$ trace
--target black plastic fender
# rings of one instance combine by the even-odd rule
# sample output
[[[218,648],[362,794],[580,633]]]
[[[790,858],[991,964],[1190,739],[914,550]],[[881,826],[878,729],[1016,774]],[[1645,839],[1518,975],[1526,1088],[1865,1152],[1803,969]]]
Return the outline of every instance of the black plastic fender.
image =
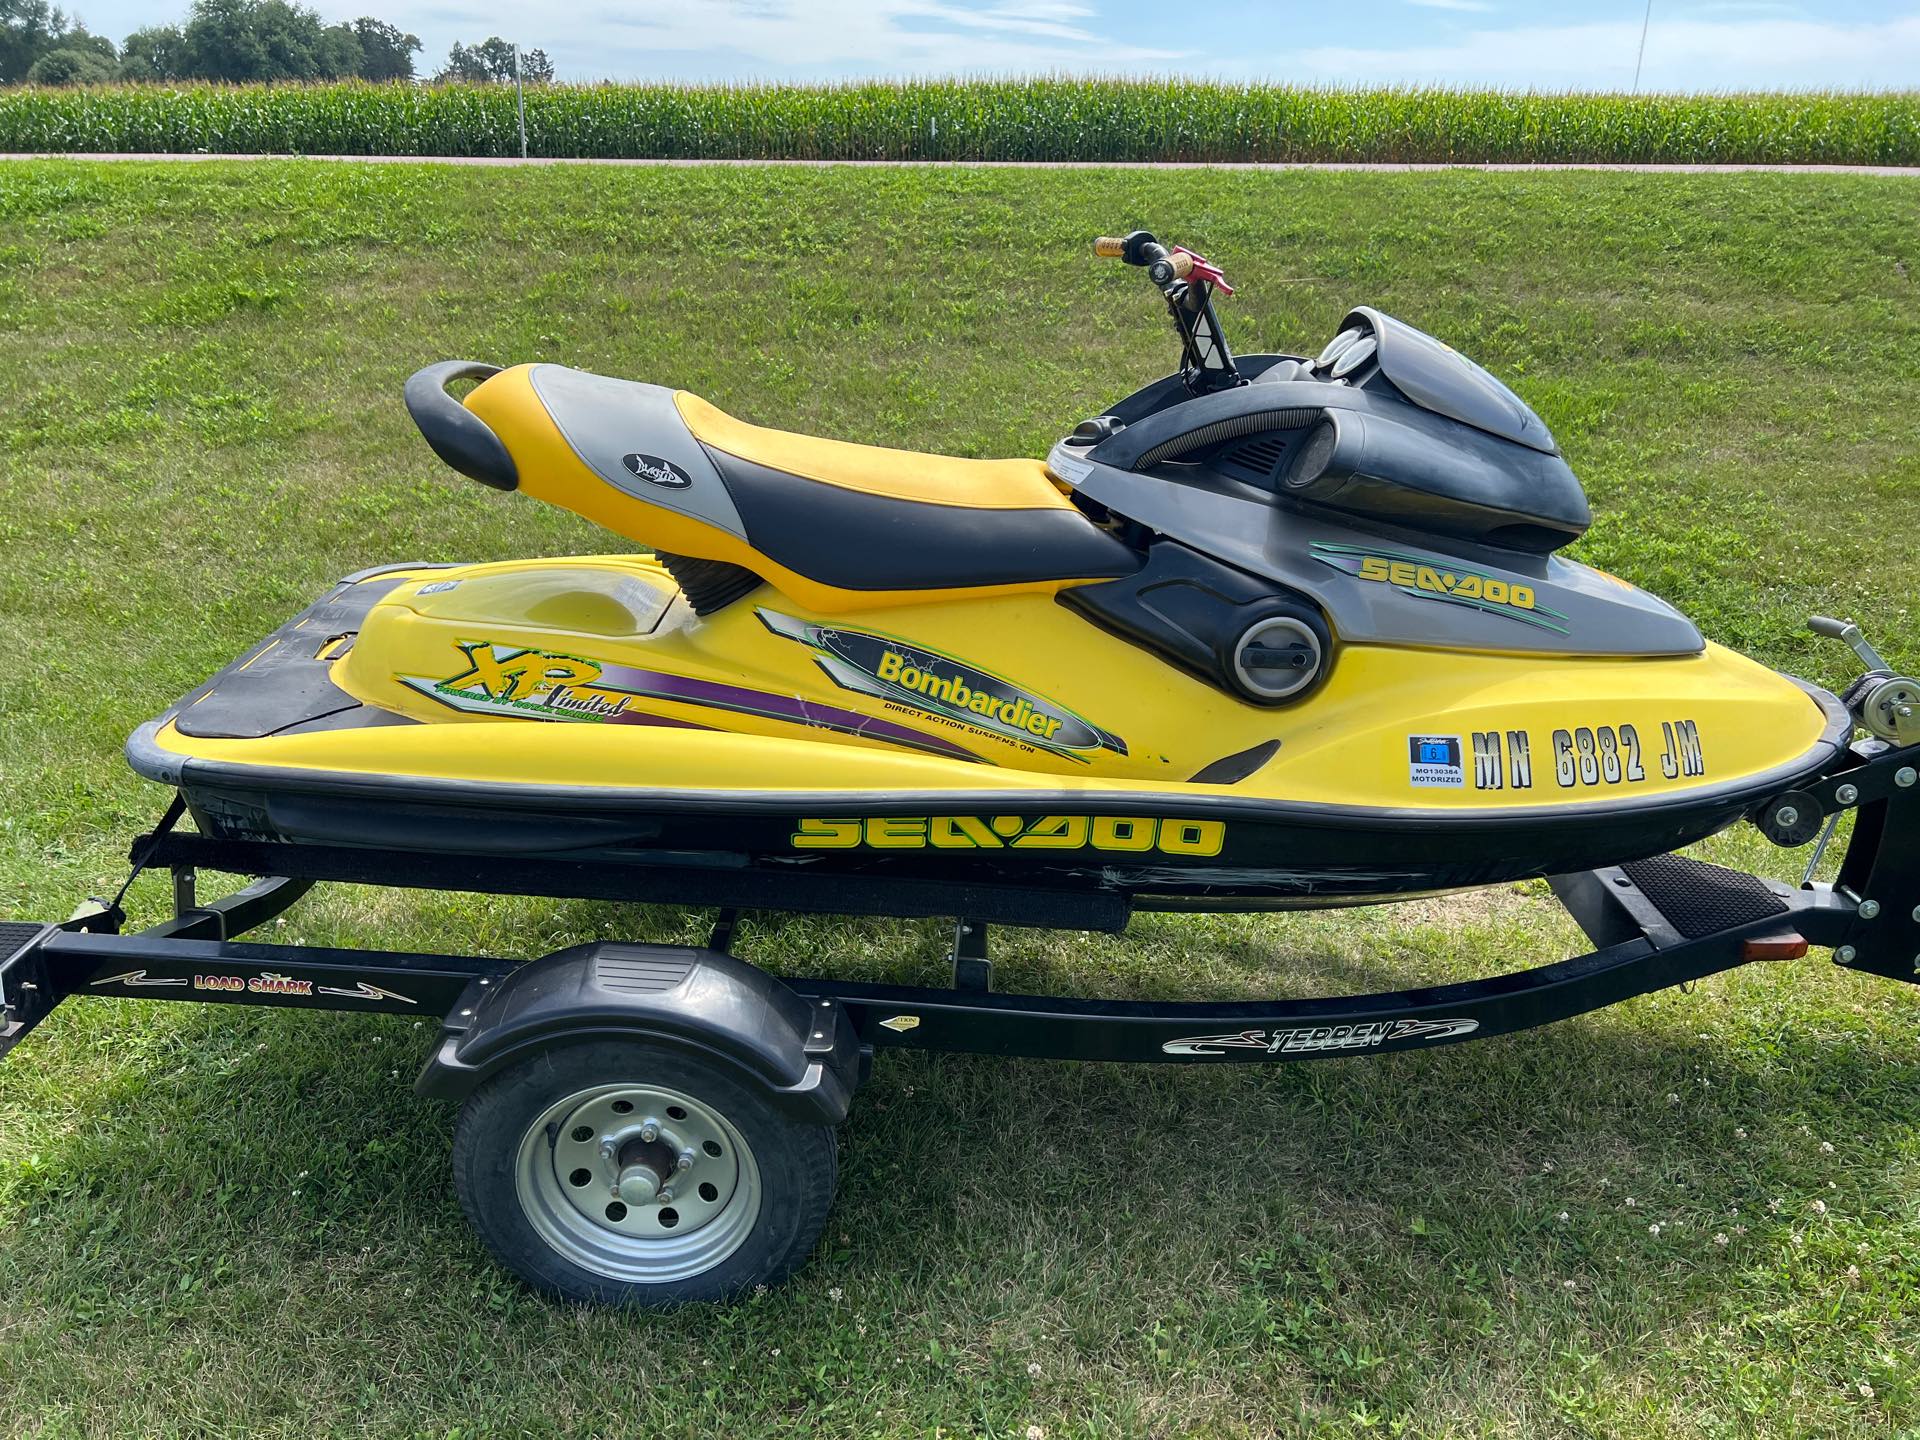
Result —
[[[644,1038],[720,1062],[767,1088],[774,1103],[805,1121],[837,1125],[845,1118],[861,1072],[860,1041],[838,1002],[806,1000],[776,978],[730,955],[703,949],[599,941],[554,952],[490,983],[476,981],[444,1023],[439,1043],[416,1083],[417,1094],[460,1100],[499,1070],[555,1046],[586,1039]]]

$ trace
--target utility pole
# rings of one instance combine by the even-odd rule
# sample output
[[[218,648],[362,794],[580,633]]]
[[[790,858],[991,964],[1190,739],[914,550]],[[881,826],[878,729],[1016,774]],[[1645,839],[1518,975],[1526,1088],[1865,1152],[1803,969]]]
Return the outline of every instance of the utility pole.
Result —
[[[1633,92],[1637,93],[1640,80],[1653,0],[1648,0],[1643,18],[1643,26],[1637,54],[1633,83]]]
[[[528,153],[525,121],[524,100],[520,59],[520,46],[516,42],[513,47],[514,75],[516,90],[516,101],[521,159],[526,160]]]

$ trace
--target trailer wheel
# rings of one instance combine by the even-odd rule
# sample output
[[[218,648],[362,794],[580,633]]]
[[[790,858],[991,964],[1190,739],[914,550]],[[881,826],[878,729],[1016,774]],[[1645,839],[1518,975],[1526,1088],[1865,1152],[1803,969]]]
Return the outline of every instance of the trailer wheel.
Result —
[[[782,1279],[808,1257],[824,1225],[836,1181],[836,1142],[832,1127],[795,1120],[774,1107],[759,1088],[719,1066],[643,1041],[603,1040],[564,1046],[529,1058],[493,1076],[466,1101],[457,1123],[453,1153],[455,1188],[470,1222],[497,1259],[543,1293],[588,1303],[649,1307],[718,1300]]]

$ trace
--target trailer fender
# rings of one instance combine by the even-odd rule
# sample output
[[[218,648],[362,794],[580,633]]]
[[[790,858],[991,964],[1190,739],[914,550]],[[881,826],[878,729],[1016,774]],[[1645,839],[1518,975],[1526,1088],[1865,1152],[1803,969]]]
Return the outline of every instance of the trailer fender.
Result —
[[[707,949],[599,942],[554,952],[497,980],[477,980],[446,1020],[436,1049],[416,1083],[416,1093],[435,1098],[461,1100],[492,1075],[539,1052],[584,1039],[643,1038],[722,1062],[767,1090],[782,1109],[813,1123],[839,1124],[845,1117],[861,1071],[860,1044],[848,1015],[836,1001],[809,1001],[772,976],[732,956]]]

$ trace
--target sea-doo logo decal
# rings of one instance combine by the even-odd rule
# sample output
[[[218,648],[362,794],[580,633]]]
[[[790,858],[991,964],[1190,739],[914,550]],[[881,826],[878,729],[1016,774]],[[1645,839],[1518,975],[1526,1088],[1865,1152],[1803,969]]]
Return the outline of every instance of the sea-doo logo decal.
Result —
[[[1017,687],[1007,680],[927,648],[889,636],[821,625],[763,609],[755,612],[771,632],[815,648],[817,664],[841,687],[1072,759],[1085,759],[1083,752],[1105,750],[1121,755],[1129,753],[1124,741],[1061,706]]]
[[[1315,541],[1309,548],[1314,558],[1362,581],[1388,584],[1409,596],[1469,607],[1563,634],[1570,633],[1563,613],[1539,604],[1532,586],[1427,556]]]
[[[629,453],[622,457],[622,465],[636,477],[658,486],[669,488],[687,488],[693,483],[688,473],[676,464],[663,458],[642,453]]]
[[[1224,822],[1147,817],[998,815],[989,817],[969,816],[897,816],[833,819],[803,818],[790,840],[795,849],[1091,849],[1112,853],[1158,853],[1190,857],[1213,857],[1222,852],[1226,830]]]
[[[1251,1029],[1229,1034],[1183,1038],[1162,1043],[1164,1054],[1188,1056],[1220,1056],[1236,1050],[1255,1050],[1271,1055],[1322,1054],[1379,1047],[1386,1044],[1417,1040],[1435,1041],[1469,1035],[1479,1027],[1476,1019],[1458,1018],[1438,1020],[1395,1020],[1346,1025],[1286,1028],[1273,1030]]]

